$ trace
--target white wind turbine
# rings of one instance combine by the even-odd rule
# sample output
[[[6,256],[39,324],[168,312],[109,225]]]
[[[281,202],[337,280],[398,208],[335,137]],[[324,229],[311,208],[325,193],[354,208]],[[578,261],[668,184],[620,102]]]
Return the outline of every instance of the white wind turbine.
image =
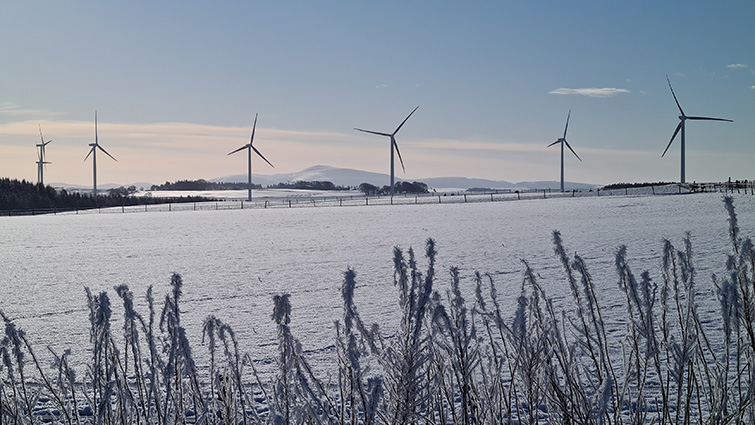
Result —
[[[254,136],[256,128],[256,125],[258,114],[255,114],[255,117],[250,143],[247,144],[227,154],[230,155],[245,149],[249,150],[248,151],[248,201],[252,201],[252,151],[253,151],[266,162],[272,167],[274,168],[273,164],[268,161],[253,145]]]
[[[685,176],[685,124],[686,120],[703,120],[720,121],[733,122],[733,120],[719,118],[686,116],[681,107],[675,95],[667,74],[667,82],[680,112],[679,119],[680,121],[675,130],[669,143],[663,153],[661,157],[665,156],[666,153],[673,142],[677,134],[681,131],[681,176],[680,183],[686,183]]]
[[[562,193],[564,190],[564,145],[566,145],[576,158],[582,161],[581,159],[571,147],[566,139],[566,137],[570,116],[571,109],[569,111],[563,136],[547,146],[549,147],[559,143],[561,144],[561,173],[560,186]]]
[[[97,164],[96,159],[97,149],[101,150],[101,151],[107,155],[112,159],[117,162],[118,161],[103,148],[99,145],[98,141],[97,120],[97,111],[95,111],[95,142],[88,144],[91,148],[84,160],[85,162],[91,154],[93,158],[93,194],[95,198],[97,195]]]
[[[38,159],[37,163],[38,167],[38,183],[44,185],[44,169],[46,164],[50,164],[50,162],[45,161],[45,148],[52,140],[45,142],[41,130],[41,125],[38,124],[41,141],[41,143],[36,145],[39,148],[38,153]]]
[[[393,133],[386,133],[366,130],[358,128],[353,128],[356,130],[372,134],[383,136],[390,137],[391,148],[390,161],[390,184],[391,196],[394,196],[394,148],[398,156],[403,170],[405,173],[405,168],[395,138],[395,136],[404,124],[419,107],[418,105],[404,120],[396,129]]]

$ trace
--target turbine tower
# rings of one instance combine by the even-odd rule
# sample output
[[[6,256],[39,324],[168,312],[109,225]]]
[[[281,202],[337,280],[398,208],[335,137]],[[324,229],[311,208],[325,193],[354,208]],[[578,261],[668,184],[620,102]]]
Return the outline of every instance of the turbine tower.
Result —
[[[101,150],[101,151],[107,155],[112,159],[117,162],[118,161],[103,148],[99,145],[98,141],[97,120],[97,111],[95,111],[95,142],[88,144],[91,148],[88,153],[84,160],[85,162],[91,154],[93,158],[93,195],[96,199],[97,193],[97,163],[96,159],[97,149]]]
[[[561,171],[560,188],[562,193],[564,190],[564,145],[566,145],[576,158],[582,161],[581,159],[571,147],[566,139],[566,136],[570,117],[571,109],[569,111],[563,136],[547,146],[549,147],[559,143],[561,144]]]
[[[662,158],[664,156],[673,142],[677,134],[681,131],[681,174],[680,183],[686,183],[685,176],[685,124],[686,120],[705,120],[718,121],[733,122],[733,120],[719,118],[686,116],[680,105],[671,85],[668,75],[666,75],[668,84],[676,103],[680,113],[679,118],[680,121],[675,130],[669,143],[661,156]]]
[[[405,168],[395,138],[395,136],[401,128],[409,118],[419,107],[418,105],[404,120],[396,129],[393,133],[386,133],[366,130],[358,128],[354,128],[355,130],[378,135],[383,136],[390,137],[391,148],[390,159],[390,189],[391,197],[395,196],[394,195],[394,149],[398,155],[403,170],[405,173]]]
[[[50,164],[50,162],[45,161],[45,148],[52,140],[45,142],[41,130],[41,125],[39,125],[39,130],[41,141],[41,143],[36,145],[39,148],[38,153],[38,159],[37,163],[38,167],[38,184],[44,185],[44,169],[46,164]]]
[[[258,114],[255,114],[255,117],[250,143],[247,144],[227,154],[230,155],[245,149],[249,150],[248,151],[248,201],[252,201],[252,151],[253,151],[273,168],[275,167],[253,146],[254,135],[255,133]]]

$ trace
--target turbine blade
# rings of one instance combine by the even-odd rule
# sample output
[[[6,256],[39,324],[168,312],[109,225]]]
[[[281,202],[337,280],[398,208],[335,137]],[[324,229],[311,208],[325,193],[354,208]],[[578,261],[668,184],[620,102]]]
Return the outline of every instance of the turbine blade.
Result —
[[[97,111],[95,111],[95,144],[98,144],[98,139],[97,122]]]
[[[679,132],[683,124],[683,121],[680,121],[673,134],[671,139],[666,148],[661,156],[663,158],[674,140],[676,136]]]
[[[250,144],[247,144],[227,154],[228,155],[230,155],[240,151],[246,149],[250,147]]]
[[[401,156],[400,151],[396,142],[395,138],[392,135],[391,137],[391,141],[398,155],[402,169],[404,172],[405,174],[405,169],[403,161]]]
[[[94,144],[84,159],[85,162],[92,153],[95,149],[95,148]]]
[[[256,125],[258,114],[255,114],[255,119],[254,121],[253,128],[250,141],[250,147],[253,143],[254,135],[255,135]]]
[[[582,162],[581,158],[580,158],[572,148],[568,142],[564,138],[564,142],[569,149],[577,158],[578,159]]]
[[[103,148],[99,145],[95,146],[98,148],[107,155],[117,162],[117,160]]]
[[[41,129],[41,125],[39,124],[38,123],[40,136],[42,143],[43,145],[44,143],[44,139],[42,135]]]
[[[419,104],[404,120],[396,129],[393,133],[395,135],[416,110],[419,108]]]
[[[685,115],[682,109],[674,92],[669,79],[668,75],[666,75],[668,84],[679,110],[682,116],[686,116]]]
[[[566,137],[568,127],[570,116],[571,110],[569,110],[565,127],[563,138],[565,139]]]
[[[561,139],[559,139],[554,142],[548,145],[547,147],[550,147],[559,143],[563,140]]]
[[[692,120],[707,120],[718,121],[733,122],[733,120],[720,118],[704,117],[686,117],[687,119]]]
[[[391,137],[391,134],[367,130],[356,128],[354,128],[355,130],[372,134],[374,134],[389,137]]]
[[[262,158],[266,162],[272,167],[274,168],[273,164],[268,161],[256,148],[250,145],[254,152]]]

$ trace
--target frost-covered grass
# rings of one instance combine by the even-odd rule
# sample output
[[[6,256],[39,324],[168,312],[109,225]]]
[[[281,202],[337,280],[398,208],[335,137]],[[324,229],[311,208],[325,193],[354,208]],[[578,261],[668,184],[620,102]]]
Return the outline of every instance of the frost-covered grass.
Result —
[[[474,274],[474,296],[465,298],[459,269],[437,270],[435,241],[428,239],[422,256],[395,247],[393,255],[393,280],[400,316],[398,326],[387,330],[364,321],[354,297],[358,290],[358,272],[348,268],[342,277],[342,314],[332,329],[334,349],[329,372],[316,372],[292,328],[291,299],[285,292],[272,299],[270,325],[277,331],[277,343],[269,346],[276,367],[270,377],[257,372],[260,362],[240,346],[232,328],[213,314],[205,318],[200,345],[192,346],[182,319],[182,277],[173,274],[170,292],[159,302],[149,288],[146,311],[136,311],[133,294],[126,285],[117,285],[113,299],[105,292],[86,292],[90,337],[84,371],[75,372],[69,363],[70,352],[53,353],[53,365],[43,364],[22,329],[3,314],[5,333],[0,345],[0,424],[59,422],[69,424],[92,423],[174,424],[179,423],[241,424],[274,423],[408,423],[467,424],[486,423],[617,424],[754,423],[755,415],[755,250],[749,237],[741,236],[732,198],[724,198],[731,251],[717,276],[698,278],[690,235],[685,236],[681,248],[664,241],[660,270],[632,271],[625,246],[616,249],[614,267],[623,306],[623,326],[607,326],[606,312],[618,306],[604,306],[606,285],[594,281],[587,260],[570,250],[559,232],[553,232],[554,262],[563,269],[563,279],[570,288],[571,299],[555,303],[547,291],[555,282],[543,281],[524,259],[517,282],[498,282],[492,274]],[[713,292],[718,296],[719,312],[701,312],[696,296]],[[513,311],[503,310],[502,301],[515,297]],[[518,288],[518,294],[497,292],[500,287]]]

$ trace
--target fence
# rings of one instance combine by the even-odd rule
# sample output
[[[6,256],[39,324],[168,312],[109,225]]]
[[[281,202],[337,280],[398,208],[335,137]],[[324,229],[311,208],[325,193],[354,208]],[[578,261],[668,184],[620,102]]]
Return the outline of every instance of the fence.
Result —
[[[0,210],[0,216],[15,216],[49,214],[90,214],[146,212],[197,211],[220,210],[300,208],[309,207],[411,205],[476,203],[557,198],[569,198],[599,196],[634,196],[663,195],[708,192],[755,194],[755,182],[738,182],[653,185],[649,186],[608,189],[575,190],[562,192],[550,189],[500,190],[481,192],[438,192],[423,194],[403,194],[392,196],[367,196],[363,195],[284,198],[267,197],[250,201],[232,200],[156,204],[82,209],[60,209],[56,208],[13,210]]]

